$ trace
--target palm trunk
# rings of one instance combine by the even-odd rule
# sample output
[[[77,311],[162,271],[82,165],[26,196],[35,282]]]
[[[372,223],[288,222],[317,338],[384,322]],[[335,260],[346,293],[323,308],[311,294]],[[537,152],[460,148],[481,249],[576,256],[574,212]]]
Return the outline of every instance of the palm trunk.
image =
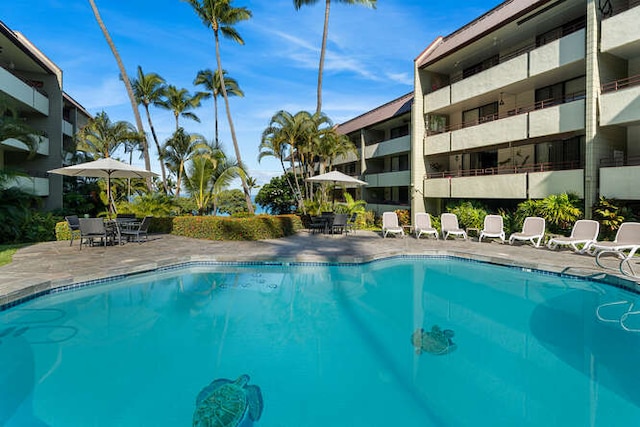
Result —
[[[217,96],[219,95],[217,95],[214,90],[213,96],[214,104],[214,116],[215,136],[215,141],[217,146],[219,145],[219,141],[218,120],[218,109]]]
[[[184,167],[184,163],[185,162],[181,161],[180,162],[178,170],[176,185],[176,190],[175,197],[178,198],[180,193],[181,181],[183,171]]]
[[[161,155],[161,150],[155,130],[154,126],[153,126],[148,106],[147,104],[143,104],[145,109],[148,121],[149,126],[157,149],[158,155],[160,162],[162,178],[162,182],[165,195],[168,195],[168,190],[166,178],[166,172],[164,162]]]
[[[148,146],[136,100],[132,87],[121,58],[103,21],[94,0],[88,0],[93,11],[96,20],[115,58],[128,95],[130,100],[138,131],[142,137],[142,149],[145,162],[145,167],[147,170],[151,170],[151,164]],[[145,182],[150,193],[153,189],[151,177],[147,177]]]
[[[326,0],[325,13],[324,25],[322,42],[320,56],[318,76],[317,95],[317,101],[316,114],[319,114],[322,110],[322,94],[323,72],[326,49],[328,29],[330,10],[330,0]]]
[[[236,158],[239,164],[242,164],[241,155],[239,148],[231,114],[227,93],[224,82],[224,76],[222,72],[222,66],[221,62],[219,41],[217,29],[214,29],[214,34],[216,50],[216,57],[218,69],[217,70],[221,83],[222,81],[221,88],[222,93],[225,103],[225,107],[235,152]],[[248,211],[250,214],[254,214],[254,210],[245,177],[244,176],[240,176],[247,206]]]

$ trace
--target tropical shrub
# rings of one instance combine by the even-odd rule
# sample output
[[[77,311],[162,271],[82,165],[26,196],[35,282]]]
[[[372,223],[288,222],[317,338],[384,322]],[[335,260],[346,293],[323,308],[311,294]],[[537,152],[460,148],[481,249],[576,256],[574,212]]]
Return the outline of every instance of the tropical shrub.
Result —
[[[255,202],[265,208],[271,214],[276,215],[289,214],[295,212],[297,205],[296,199],[289,182],[293,182],[293,173],[286,176],[273,177],[270,182],[262,186],[255,197]]]
[[[395,210],[396,216],[397,214],[399,224],[402,226],[406,226],[411,224],[411,214],[409,210],[403,209],[397,209],[399,210]]]
[[[447,207],[448,212],[453,213],[457,216],[460,228],[474,228],[483,229],[484,219],[487,214],[486,208],[482,205],[476,202],[464,201],[459,204]]]
[[[248,218],[237,218],[206,216],[182,216],[174,218],[172,234],[194,238],[213,240],[243,240],[247,241],[279,238],[294,234],[303,228],[300,218],[295,215],[281,215],[277,216],[265,215],[259,215]]]
[[[621,224],[626,220],[630,220],[631,211],[620,204],[620,202],[614,199],[607,199],[601,196],[592,209],[592,217],[600,223],[600,231],[602,239],[613,239]]]

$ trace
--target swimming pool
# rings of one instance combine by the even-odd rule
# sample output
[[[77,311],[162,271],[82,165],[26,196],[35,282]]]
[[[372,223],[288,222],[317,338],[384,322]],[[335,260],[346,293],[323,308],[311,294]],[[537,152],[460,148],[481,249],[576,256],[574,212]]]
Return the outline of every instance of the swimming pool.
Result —
[[[0,426],[186,426],[192,423],[198,395],[216,378],[234,381],[243,375],[262,392],[263,409],[255,426],[587,426],[636,425],[640,417],[640,333],[629,331],[640,327],[640,316],[628,316],[622,326],[619,321],[629,304],[606,304],[637,299],[635,294],[595,282],[450,258],[399,257],[357,265],[286,264],[258,265],[193,265],[36,298],[0,313]],[[418,355],[411,336],[420,328],[430,333],[434,324],[448,333],[445,342],[423,342],[425,351]],[[253,424],[247,416],[243,425]]]

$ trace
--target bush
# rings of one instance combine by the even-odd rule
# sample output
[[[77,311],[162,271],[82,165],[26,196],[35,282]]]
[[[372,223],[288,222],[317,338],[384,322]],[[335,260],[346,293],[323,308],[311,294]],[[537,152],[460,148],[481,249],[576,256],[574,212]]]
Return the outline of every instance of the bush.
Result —
[[[206,216],[187,216],[175,217],[173,221],[173,230],[172,234],[199,239],[218,240],[251,241],[278,238],[292,235],[303,228],[300,218],[295,215],[282,215],[278,216],[259,215],[248,218],[237,218]]]
[[[395,210],[396,215],[397,214],[399,225],[403,226],[407,226],[411,224],[411,215],[409,210],[403,209],[402,209]]]
[[[487,214],[487,211],[485,207],[477,203],[468,201],[464,201],[457,205],[448,207],[448,211],[455,214],[458,219],[460,228],[477,228],[481,230],[484,224],[484,219]]]

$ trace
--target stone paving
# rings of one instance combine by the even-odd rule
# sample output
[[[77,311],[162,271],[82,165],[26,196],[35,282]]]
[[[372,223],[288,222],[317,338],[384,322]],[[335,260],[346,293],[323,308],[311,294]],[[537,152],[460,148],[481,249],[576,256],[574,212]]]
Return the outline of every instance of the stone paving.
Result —
[[[638,283],[628,281],[616,272],[617,262],[610,260],[612,270],[605,270],[597,266],[593,257],[574,253],[568,250],[554,251],[525,244],[503,245],[499,241],[455,240],[446,241],[422,238],[418,241],[414,236],[382,238],[380,233],[360,231],[346,235],[322,235],[302,231],[293,236],[280,239],[247,242],[213,241],[193,239],[165,234],[149,236],[149,241],[142,243],[130,242],[120,246],[96,246],[79,248],[77,241],[71,247],[68,241],[38,243],[21,249],[13,256],[13,262],[0,268],[0,306],[44,290],[96,279],[154,270],[159,267],[193,261],[263,261],[304,262],[363,262],[396,255],[448,255],[500,264],[596,278],[640,290]]]

